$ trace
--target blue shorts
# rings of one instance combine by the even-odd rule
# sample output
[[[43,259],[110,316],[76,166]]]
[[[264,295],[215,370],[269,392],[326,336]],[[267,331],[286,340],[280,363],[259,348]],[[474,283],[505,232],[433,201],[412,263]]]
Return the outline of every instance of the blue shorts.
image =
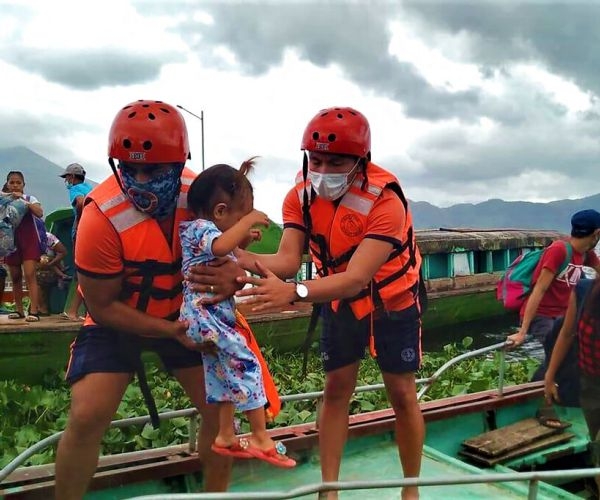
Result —
[[[421,356],[421,316],[418,307],[414,305],[404,310],[384,313],[374,319],[373,325],[375,344],[375,348],[377,355],[376,360],[382,372],[395,374],[415,372],[420,368]],[[369,345],[371,326],[370,315],[358,322],[354,317],[350,308],[343,302],[336,314],[332,311],[329,304],[324,305],[322,311],[323,325],[320,343],[321,355],[325,373],[349,365],[363,358]]]
[[[83,326],[71,346],[70,357],[65,380],[71,385],[89,373],[134,373],[136,369],[136,361],[141,351],[155,351],[161,359],[166,370],[170,373],[174,370],[202,365],[202,357],[200,352],[193,351],[186,348],[176,340],[170,339],[138,337],[133,335],[119,334],[113,330],[99,326]]]

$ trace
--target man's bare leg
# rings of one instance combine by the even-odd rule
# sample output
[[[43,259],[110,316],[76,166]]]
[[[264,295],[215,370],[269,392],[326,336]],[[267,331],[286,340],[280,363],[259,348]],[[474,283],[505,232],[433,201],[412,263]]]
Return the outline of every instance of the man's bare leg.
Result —
[[[348,435],[349,402],[355,388],[359,364],[359,362],[328,372],[326,376],[324,399],[319,422],[319,447],[322,482],[338,481],[343,449]],[[319,498],[326,498],[330,500],[334,500],[338,498],[337,492],[329,492],[325,494],[321,494]]]
[[[115,413],[131,378],[129,373],[93,373],[87,375],[73,385],[71,391],[71,407],[66,428],[59,442],[56,460],[56,482],[55,499],[60,500],[81,500],[97,467],[101,440]]]
[[[199,430],[198,439],[198,455],[203,464],[204,490],[208,492],[219,492],[226,491],[229,485],[231,473],[232,459],[212,452],[211,448],[219,429],[219,406],[206,403],[203,366],[175,370],[174,374],[202,416],[202,423]]]
[[[413,373],[397,374],[383,373],[383,378],[389,399],[395,412],[395,432],[404,478],[418,477],[420,473],[422,454],[425,432],[425,423],[416,396],[416,388],[415,377]],[[402,493],[402,500],[413,500],[419,498],[418,487],[404,487]]]

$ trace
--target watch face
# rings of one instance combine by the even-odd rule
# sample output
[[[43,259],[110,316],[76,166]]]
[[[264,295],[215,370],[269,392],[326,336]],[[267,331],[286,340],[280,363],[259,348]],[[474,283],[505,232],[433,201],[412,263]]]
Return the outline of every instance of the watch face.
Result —
[[[308,295],[308,289],[305,284],[299,283],[296,286],[296,294],[301,298],[306,298]]]

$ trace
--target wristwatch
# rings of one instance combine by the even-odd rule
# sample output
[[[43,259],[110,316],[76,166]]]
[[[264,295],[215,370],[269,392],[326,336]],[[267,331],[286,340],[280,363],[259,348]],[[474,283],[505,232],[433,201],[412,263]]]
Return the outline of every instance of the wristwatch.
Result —
[[[308,297],[309,292],[307,287],[304,283],[300,282],[294,281],[296,288],[295,287],[295,292],[297,296],[300,300],[305,299]],[[292,303],[293,305],[293,300]]]

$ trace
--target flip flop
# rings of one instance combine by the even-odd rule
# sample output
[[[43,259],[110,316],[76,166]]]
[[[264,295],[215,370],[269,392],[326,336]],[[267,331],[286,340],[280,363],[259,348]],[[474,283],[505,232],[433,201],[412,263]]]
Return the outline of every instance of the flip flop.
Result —
[[[277,441],[274,447],[268,450],[262,450],[254,446],[249,445],[245,450],[254,457],[281,468],[292,468],[296,466],[296,461],[290,458],[286,454],[286,447],[281,441]]]
[[[28,313],[24,320],[27,322],[38,322],[40,321],[40,317],[38,313]]]
[[[549,406],[547,407],[543,407],[538,409],[536,413],[536,418],[539,423],[544,426],[553,429],[561,430],[570,427],[572,424],[569,422],[564,422],[560,420],[553,407]]]
[[[22,313],[18,312],[12,312],[8,314],[8,319],[24,319],[25,317],[26,316]]]
[[[216,453],[223,456],[238,458],[253,458],[253,455],[246,451],[249,446],[249,441],[245,438],[240,438],[229,446],[219,446],[214,443],[211,446],[211,450]]]

